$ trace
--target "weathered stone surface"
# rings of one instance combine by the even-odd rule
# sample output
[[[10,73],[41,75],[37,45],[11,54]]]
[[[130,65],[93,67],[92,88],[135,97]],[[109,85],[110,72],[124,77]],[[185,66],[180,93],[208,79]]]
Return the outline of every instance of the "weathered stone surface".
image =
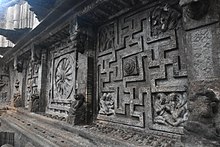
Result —
[[[216,120],[216,116],[219,112],[218,108],[220,99],[212,90],[205,90],[197,94],[194,97],[190,98],[189,105],[189,118],[185,126],[184,127],[184,135],[182,138],[182,140],[185,146],[199,146],[203,147],[208,146],[216,146],[216,147],[220,145],[220,129],[218,123],[220,123]]]
[[[83,94],[77,94],[73,97],[75,97],[75,99],[71,104],[69,111],[68,117],[67,118],[67,122],[73,125],[76,125],[85,124],[86,119],[85,116],[86,118],[86,113],[85,98]]]
[[[15,107],[21,107],[22,106],[22,102],[21,93],[19,89],[19,84],[21,83],[17,80],[15,84],[16,92],[14,93],[14,97],[13,102]]]
[[[33,94],[31,97],[30,111],[33,112],[39,112],[39,94]]]
[[[40,24],[4,55],[3,59],[9,67],[8,78],[10,89],[7,94],[8,100],[12,99],[16,107],[23,107],[30,110],[23,115],[10,111],[1,119],[19,132],[21,140],[25,141],[24,145],[43,146],[40,140],[46,141],[45,145],[62,146],[66,143],[72,145],[77,142],[72,137],[75,133],[85,139],[86,145],[97,146],[109,145],[138,146],[181,146],[180,137],[182,135],[183,146],[219,146],[220,119],[219,106],[220,84],[220,52],[219,1],[197,0],[161,0],[157,1],[147,0],[109,0],[79,1],[63,0]],[[0,77],[0,94],[4,91],[8,81]],[[42,114],[43,116],[38,115],[32,119],[30,111]],[[94,125],[81,126],[93,121]],[[105,136],[102,143],[100,137]],[[44,128],[50,128],[46,132]],[[16,11],[15,16],[19,17]]]

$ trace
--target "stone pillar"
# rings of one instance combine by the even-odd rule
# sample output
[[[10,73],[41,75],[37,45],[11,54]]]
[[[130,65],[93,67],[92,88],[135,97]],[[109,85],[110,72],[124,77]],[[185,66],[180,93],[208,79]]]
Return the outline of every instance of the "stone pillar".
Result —
[[[93,75],[93,61],[94,57],[92,53],[90,53],[94,51],[93,48],[92,35],[93,33],[91,25],[86,22],[81,20],[77,17],[72,23],[70,29],[70,38],[72,42],[72,46],[76,51],[77,70],[76,71],[76,94],[81,94],[85,97],[86,113],[86,122],[88,122],[91,117],[92,113],[92,107],[93,87],[93,77],[90,76]]]
[[[217,6],[219,2],[215,0],[211,1],[207,0],[180,0],[180,5],[183,9],[183,21],[186,35],[185,42],[185,48],[187,55],[188,72],[189,86],[188,93],[189,91],[189,119],[186,125],[185,129],[188,135],[186,135],[183,141],[185,146],[206,146],[208,142],[211,146],[220,145],[216,142],[216,136],[220,135],[218,131],[213,134],[208,131],[205,137],[202,134],[206,132],[200,132],[204,128],[209,126],[210,128],[206,130],[218,130],[220,127],[220,118],[219,111],[214,109],[212,106],[208,107],[204,101],[209,101],[210,103],[219,107],[219,103],[216,102],[219,101],[220,85],[220,39],[219,14]],[[212,112],[209,117],[205,116],[208,111]],[[189,124],[192,122],[195,122],[199,124],[194,126]],[[204,121],[208,123],[204,124],[203,119],[212,120],[212,121]],[[192,137],[194,137],[201,134],[202,135],[196,139]],[[194,108],[200,113],[195,114]],[[200,116],[197,120],[195,116]],[[193,130],[196,132],[191,132],[188,130]],[[201,137],[201,140],[197,139]],[[207,141],[202,141],[202,139]]]
[[[47,50],[43,49],[45,50],[42,50],[41,57],[41,67],[40,71],[41,69],[40,74],[41,74],[40,77],[41,77],[40,79],[41,83],[40,90],[40,96],[39,111],[41,112],[45,112],[46,108],[46,96],[47,80]]]

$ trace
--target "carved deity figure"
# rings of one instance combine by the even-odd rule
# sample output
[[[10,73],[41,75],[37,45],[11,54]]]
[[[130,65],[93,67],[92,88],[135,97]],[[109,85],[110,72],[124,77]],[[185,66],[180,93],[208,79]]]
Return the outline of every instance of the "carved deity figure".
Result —
[[[100,107],[99,114],[110,115],[114,114],[114,102],[111,94],[109,93],[104,93],[102,97],[100,99]]]
[[[85,102],[85,98],[83,94],[79,93],[80,94],[76,94],[75,97],[75,101],[72,102],[70,107],[69,112],[67,119],[67,122],[74,125],[84,124],[85,122],[85,117],[86,109]]]
[[[179,12],[175,9],[171,8],[172,7],[168,4],[164,4],[157,7],[153,10],[151,15],[152,23],[152,35],[156,36],[163,32],[166,32],[167,30],[171,30],[176,28],[178,24],[178,22],[181,17],[181,13]]]
[[[155,97],[154,109],[155,113],[154,122],[159,124],[175,126],[178,126],[185,122],[187,118],[187,114],[186,99],[186,94],[175,93],[171,93],[168,95],[167,95],[163,93],[158,93]]]
[[[204,146],[215,147],[220,146],[220,129],[216,122],[216,116],[218,112],[219,102],[219,98],[217,98],[216,94],[211,90],[205,90],[205,91],[195,94],[191,99],[190,97],[189,113],[190,111],[189,119],[184,127],[184,135],[182,138],[182,142],[183,142],[185,146],[195,146],[206,147]]]

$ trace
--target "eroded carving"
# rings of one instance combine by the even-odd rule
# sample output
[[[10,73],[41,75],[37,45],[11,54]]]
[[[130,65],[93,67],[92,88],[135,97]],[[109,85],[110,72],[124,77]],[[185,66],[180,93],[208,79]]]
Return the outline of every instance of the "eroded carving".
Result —
[[[100,52],[113,48],[114,46],[115,37],[114,24],[111,24],[107,25],[101,28],[99,32],[99,50]]]
[[[85,114],[86,112],[85,99],[84,95],[80,93],[81,94],[76,94],[75,96],[75,100],[72,102],[70,107],[69,112],[67,119],[67,122],[74,125],[84,124],[85,122]]]
[[[19,71],[17,72],[22,72],[23,68],[23,62],[21,60],[17,61],[17,62],[14,68],[15,68],[15,70]]]
[[[210,4],[210,1],[208,0],[180,0],[180,6],[184,7],[185,5],[186,9],[186,14],[189,18],[193,19],[198,20],[205,16],[208,12]]]
[[[15,84],[16,92],[14,94],[14,107],[21,107],[22,105],[22,99],[21,94],[19,88],[19,84],[20,84],[19,80],[16,80]]]
[[[87,29],[81,26],[83,25],[80,24],[78,19],[77,18],[76,22],[72,22],[70,29],[70,38],[73,43],[73,47],[77,49],[77,51],[81,52],[82,53],[84,52],[86,43],[88,36],[85,31]]]
[[[187,98],[186,93],[180,94],[182,93],[173,93],[167,94],[163,93],[159,93],[155,95],[154,100],[154,109],[155,113],[154,122],[159,124],[175,126],[179,126],[183,124],[187,119]]]
[[[217,125],[216,119],[215,119],[218,112],[219,103],[219,99],[213,90],[208,89],[201,92],[197,93],[192,97],[188,100],[190,100],[189,111],[190,112],[189,119],[184,127],[184,132],[185,134],[182,140],[185,144],[193,146],[202,146],[200,147],[207,146],[207,145],[212,147],[215,146],[220,146],[220,129]]]
[[[32,93],[31,100],[30,111],[33,112],[38,112],[39,110],[39,94],[37,93],[33,94]]]
[[[100,99],[100,107],[99,114],[107,115],[111,115],[114,114],[114,101],[112,96],[111,93],[104,93],[102,97]]]
[[[124,60],[123,62],[124,76],[126,76],[137,75],[138,73],[138,65],[136,57],[135,56],[131,58],[129,58]]]
[[[151,23],[152,31],[151,29],[152,36],[156,36],[163,32],[166,32],[167,30],[171,30],[176,28],[178,25],[180,19],[182,15],[181,14],[178,10],[173,8],[168,4],[161,4],[154,9],[151,14]]]

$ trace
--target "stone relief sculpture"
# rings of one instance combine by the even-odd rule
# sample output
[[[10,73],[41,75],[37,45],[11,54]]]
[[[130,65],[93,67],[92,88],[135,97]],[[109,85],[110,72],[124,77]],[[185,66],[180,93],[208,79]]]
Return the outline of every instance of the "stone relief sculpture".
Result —
[[[100,99],[100,107],[99,114],[107,115],[111,115],[114,114],[114,102],[111,94],[109,93],[104,93],[102,97]]]
[[[156,36],[163,32],[166,32],[168,30],[175,29],[177,27],[178,23],[181,18],[182,15],[181,14],[179,11],[173,8],[168,4],[162,4],[164,5],[160,5],[153,10],[151,14],[151,18],[152,34],[154,36]]]
[[[70,38],[73,42],[73,47],[75,47],[78,51],[82,53],[84,52],[84,48],[86,40],[88,36],[87,35],[84,31],[86,29],[82,29],[81,23],[80,25],[78,21],[80,20],[76,20],[76,22],[75,22],[71,25],[70,32],[71,36]]]
[[[190,101],[189,106],[189,114],[190,112],[189,118],[185,126],[184,127],[184,135],[182,138],[182,142],[183,142],[185,146],[189,147],[190,146],[195,146],[206,147],[204,146],[215,147],[220,146],[220,128],[218,124],[220,122],[216,122],[216,116],[219,111],[218,109],[219,107],[219,102],[220,100],[214,92],[213,90],[204,90],[204,91],[197,93],[192,97],[188,100]]]
[[[19,71],[17,72],[22,72],[23,68],[23,64],[21,60],[17,61],[17,63],[14,68],[15,68],[15,70]]]
[[[209,9],[210,3],[210,1],[208,0],[180,0],[180,3],[179,3],[181,7],[184,7],[185,5],[186,9],[186,14],[189,18],[193,19],[198,20],[205,16],[207,13]]]
[[[67,119],[67,122],[70,124],[77,125],[86,123],[85,122],[85,117],[86,109],[85,102],[85,98],[83,94],[79,93],[80,94],[76,94],[75,97],[75,101],[72,102],[70,107],[69,112]]]
[[[34,94],[33,95],[32,93],[31,98],[30,111],[33,112],[38,112],[39,110],[39,94],[37,93]]]
[[[114,24],[109,24],[109,25],[102,27],[99,33],[99,39],[100,37],[99,44],[99,50],[100,52],[105,51],[109,49],[114,48],[115,37]]]
[[[68,99],[72,91],[73,86],[72,85],[71,83],[73,79],[73,69],[74,71],[73,65],[71,65],[73,62],[71,58],[69,57],[65,57],[60,60],[57,66],[55,73],[55,84],[57,91],[63,100],[64,99]]]
[[[16,91],[14,95],[14,107],[21,107],[22,105],[22,100],[19,88],[19,84],[20,84],[19,80],[16,80],[15,85]]]
[[[179,126],[183,124],[187,119],[187,108],[186,101],[187,103],[186,93],[183,94],[179,93],[171,93],[167,95],[164,93],[158,93],[155,97],[154,105],[154,109],[155,113],[154,122],[160,124],[174,126]]]
[[[135,57],[131,57],[124,60],[123,62],[124,76],[128,76],[137,75],[139,74],[138,63],[136,57],[134,56]]]

